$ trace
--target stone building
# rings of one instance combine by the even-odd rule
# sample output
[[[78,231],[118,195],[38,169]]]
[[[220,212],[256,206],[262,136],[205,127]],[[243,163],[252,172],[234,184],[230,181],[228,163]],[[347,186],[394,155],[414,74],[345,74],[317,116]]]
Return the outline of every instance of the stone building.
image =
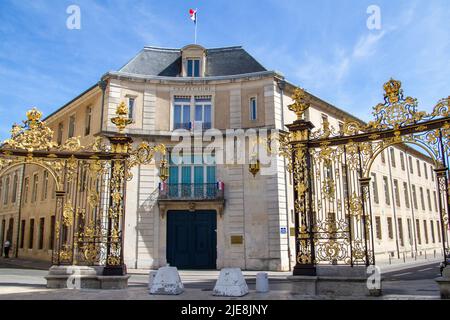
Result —
[[[295,263],[292,181],[286,172],[284,158],[276,156],[270,174],[251,175],[248,163],[234,163],[214,164],[195,161],[209,143],[205,138],[193,155],[193,163],[178,164],[172,159],[167,183],[161,184],[156,165],[142,165],[133,169],[134,180],[127,185],[124,261],[129,268],[157,268],[168,263],[182,268],[201,269],[219,269],[223,267],[238,267],[249,270],[290,270]],[[226,135],[227,130],[282,129],[295,120],[295,114],[288,109],[294,88],[280,73],[267,70],[241,47],[206,49],[198,45],[189,45],[181,49],[146,47],[119,70],[106,73],[99,82],[48,116],[45,121],[54,132],[54,138],[59,144],[69,138],[79,136],[83,144],[88,144],[97,136],[107,136],[116,130],[110,121],[119,102],[127,103],[132,124],[126,130],[137,145],[143,141],[167,144],[169,151],[179,143],[172,132],[182,129],[190,135],[196,130],[202,132],[214,128]],[[405,145],[391,148],[376,160],[372,170],[373,222],[376,254],[380,259],[435,251],[440,254],[442,245],[436,201],[436,186],[431,158]],[[55,209],[54,184],[48,173],[33,165],[1,172],[0,189],[0,240],[10,239],[19,257],[50,260],[55,226]],[[310,94],[312,104],[306,116],[319,129],[326,120],[337,129],[345,119],[361,120]]]

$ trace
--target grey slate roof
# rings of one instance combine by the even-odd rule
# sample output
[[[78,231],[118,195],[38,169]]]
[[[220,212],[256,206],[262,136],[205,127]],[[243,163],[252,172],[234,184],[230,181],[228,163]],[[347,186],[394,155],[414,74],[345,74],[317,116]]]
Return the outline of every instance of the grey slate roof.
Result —
[[[149,76],[179,77],[181,73],[181,49],[170,49],[150,47],[145,47],[140,53],[118,71],[121,72]],[[266,71],[268,71],[241,47],[228,47],[224,48],[206,49],[206,66],[205,77],[234,75]]]

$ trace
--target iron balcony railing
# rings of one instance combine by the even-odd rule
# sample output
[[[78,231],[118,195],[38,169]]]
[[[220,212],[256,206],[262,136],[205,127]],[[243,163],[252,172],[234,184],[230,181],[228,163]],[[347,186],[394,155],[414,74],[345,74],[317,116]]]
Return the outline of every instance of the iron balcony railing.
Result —
[[[204,122],[198,121],[200,122],[193,122],[195,123],[190,122],[184,123],[174,123],[174,130],[179,129],[192,130],[193,128],[198,129],[200,125],[203,130],[207,130],[212,128],[212,123],[210,122]]]
[[[175,184],[165,183],[159,185],[159,199],[172,200],[218,200],[223,199],[224,192],[223,188],[223,184],[217,183],[187,183]]]

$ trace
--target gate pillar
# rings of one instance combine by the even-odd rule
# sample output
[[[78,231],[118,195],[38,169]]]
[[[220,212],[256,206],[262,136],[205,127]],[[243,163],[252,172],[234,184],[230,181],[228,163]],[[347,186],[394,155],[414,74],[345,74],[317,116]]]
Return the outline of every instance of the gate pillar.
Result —
[[[313,230],[314,222],[312,209],[311,174],[311,160],[308,145],[311,131],[314,127],[312,122],[303,119],[303,115],[310,105],[307,99],[306,93],[301,89],[297,89],[294,93],[294,103],[288,107],[297,114],[297,120],[293,123],[287,126],[290,132],[289,144],[291,145],[292,155],[291,159],[293,179],[294,206],[295,224],[295,239],[296,261],[293,271],[294,276],[316,276],[314,238]]]

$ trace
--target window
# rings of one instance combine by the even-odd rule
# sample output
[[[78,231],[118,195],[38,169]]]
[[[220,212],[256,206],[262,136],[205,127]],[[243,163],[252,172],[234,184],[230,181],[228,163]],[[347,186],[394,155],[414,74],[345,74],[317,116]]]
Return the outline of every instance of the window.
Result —
[[[48,181],[49,179],[48,172],[49,171],[45,170],[43,176],[43,180],[41,196],[41,201],[45,200],[47,199],[48,191]]]
[[[18,175],[16,172],[14,175],[13,185],[12,196],[12,203],[16,203],[17,199],[18,183]]]
[[[410,202],[408,190],[408,184],[405,182],[403,182],[403,188],[404,192],[405,204],[406,208],[410,209]]]
[[[417,172],[419,177],[421,177],[421,175],[420,162],[417,158],[416,162],[417,166]]]
[[[390,148],[391,165],[394,169],[396,166],[395,155],[395,151],[394,148]]]
[[[71,117],[70,115],[69,121],[69,125],[68,138],[70,138],[74,137],[75,131],[75,117],[73,114]]]
[[[401,168],[404,172],[405,171],[405,167],[404,154],[403,152],[400,152],[400,158]]]
[[[432,239],[432,243],[435,243],[436,242],[434,229],[434,224],[432,220],[430,220],[430,227]]]
[[[0,232],[1,232],[0,235],[0,243],[2,249],[3,247],[3,242],[5,234],[6,222],[7,221],[3,219],[2,222],[2,224]]]
[[[419,245],[421,244],[421,240],[420,225],[419,219],[416,219],[416,226],[417,240]]]
[[[344,198],[347,199],[348,193],[348,184],[347,173],[347,169],[345,164],[342,164],[341,167],[342,176],[343,186]],[[378,194],[377,187],[375,192],[374,190],[374,198],[376,199],[376,203],[378,203]],[[372,184],[374,183],[372,178]],[[374,174],[375,173],[372,173],[372,177]],[[375,185],[376,187],[376,183],[375,181]],[[376,195],[375,193],[376,191]],[[376,180],[376,177],[375,178]]]
[[[436,221],[436,231],[438,232],[436,232],[438,236],[438,241],[441,242],[441,230],[439,229],[440,223],[439,225],[439,221]]]
[[[29,178],[27,178],[29,177],[25,178],[24,183],[24,192],[23,190],[24,203],[27,203],[28,201],[29,184]]]
[[[430,175],[433,182],[434,182],[434,175],[433,168],[434,167],[430,166]]]
[[[35,174],[33,177],[32,195],[31,201],[32,203],[36,202],[37,198],[38,182],[39,184],[38,174]]]
[[[414,172],[413,167],[412,158],[413,157],[409,156],[409,162],[410,174],[413,174]]]
[[[423,220],[424,233],[425,237],[426,244],[430,243],[429,242],[428,235],[428,229],[426,220]]]
[[[421,186],[419,189],[420,194],[421,206],[422,210],[425,210],[425,205],[424,196],[423,189]]]
[[[7,176],[5,184],[3,203],[5,206],[8,202],[9,194],[10,182],[10,178],[11,177]]]
[[[398,180],[394,179],[394,190],[396,206],[400,207],[400,198],[399,191]]]
[[[43,249],[44,243],[44,230],[45,218],[40,218],[39,227],[39,234],[38,249],[41,250]]]
[[[52,217],[51,215],[51,223],[49,239],[49,249],[52,250],[54,249],[54,239],[56,222],[54,214]]]
[[[411,219],[408,218],[407,220],[408,236],[409,243],[411,246],[412,242],[412,232]]]
[[[438,212],[437,197],[436,191],[433,191],[434,205],[435,211]]]
[[[128,115],[129,119],[134,119],[135,113],[135,102],[136,98],[134,97],[128,97]]]
[[[390,205],[390,198],[388,182],[388,178],[385,176],[383,176],[384,191],[385,195],[385,203],[388,205]]]
[[[331,161],[326,161],[324,164],[324,177],[327,179],[335,180],[333,178],[333,167]]]
[[[257,120],[257,101],[256,97],[251,97],[250,100],[250,116],[250,120],[255,121]]]
[[[379,197],[378,193],[377,182],[376,173],[371,173],[372,177],[372,186],[374,199],[374,203],[378,204],[379,202]]]
[[[56,182],[53,180],[52,186],[51,197],[53,199],[55,199],[56,195]]]
[[[428,179],[428,172],[426,163],[425,162],[423,163],[424,169],[425,179]]]
[[[400,242],[400,246],[404,246],[404,241],[403,228],[402,219],[400,218],[398,218],[398,233]]]
[[[9,224],[7,232],[6,239],[10,241],[11,242],[12,242],[13,236],[14,220],[14,218],[10,218],[9,220]]]
[[[388,217],[387,220],[388,229],[388,233],[389,239],[393,239],[393,231],[392,218],[390,217]]]
[[[91,107],[87,107],[86,109],[85,122],[85,136],[89,135],[91,131],[91,123],[92,113],[92,109]]]
[[[190,197],[194,195],[200,197],[213,195],[216,183],[216,165],[211,165],[203,164],[203,156],[200,154],[182,155],[182,159],[178,159],[173,153],[170,157],[168,189],[170,195],[174,197]],[[207,159],[208,164],[214,163],[214,159]],[[192,188],[187,187],[189,184]]]
[[[344,124],[341,122],[338,123],[339,128],[339,132],[342,136],[344,133]]]
[[[173,126],[174,130],[177,129],[185,129],[189,130],[191,128],[190,121],[190,97],[175,97],[174,102],[174,111]]]
[[[198,59],[187,59],[187,76],[190,77],[199,77],[200,75],[200,60]]]
[[[22,220],[21,222],[21,226],[20,243],[20,249],[23,249],[24,248],[25,232],[26,223],[25,220]]]
[[[63,123],[59,123],[58,125],[57,142],[60,146],[62,144],[63,136],[63,130],[64,128]]]
[[[412,185],[412,193],[414,208],[417,209],[418,209],[418,204],[416,190],[416,186],[414,185]]]
[[[385,164],[386,162],[384,150],[381,152],[381,158],[382,164]]]
[[[29,238],[28,247],[29,249],[33,249],[34,232],[34,219],[30,219],[29,234]]]
[[[378,240],[382,240],[382,234],[381,219],[380,217],[376,217],[375,219],[376,225],[376,237]]]
[[[427,189],[427,196],[428,208],[431,213],[432,210],[432,205],[430,191],[431,190]]]
[[[83,192],[86,191],[87,184],[88,180],[88,175],[87,177],[88,169],[85,167],[81,167],[80,170],[80,175],[79,188],[79,192]]]
[[[211,96],[197,96],[194,98],[195,104],[195,128],[202,130],[206,130],[212,128],[212,114],[211,110],[212,106],[211,101]]]

